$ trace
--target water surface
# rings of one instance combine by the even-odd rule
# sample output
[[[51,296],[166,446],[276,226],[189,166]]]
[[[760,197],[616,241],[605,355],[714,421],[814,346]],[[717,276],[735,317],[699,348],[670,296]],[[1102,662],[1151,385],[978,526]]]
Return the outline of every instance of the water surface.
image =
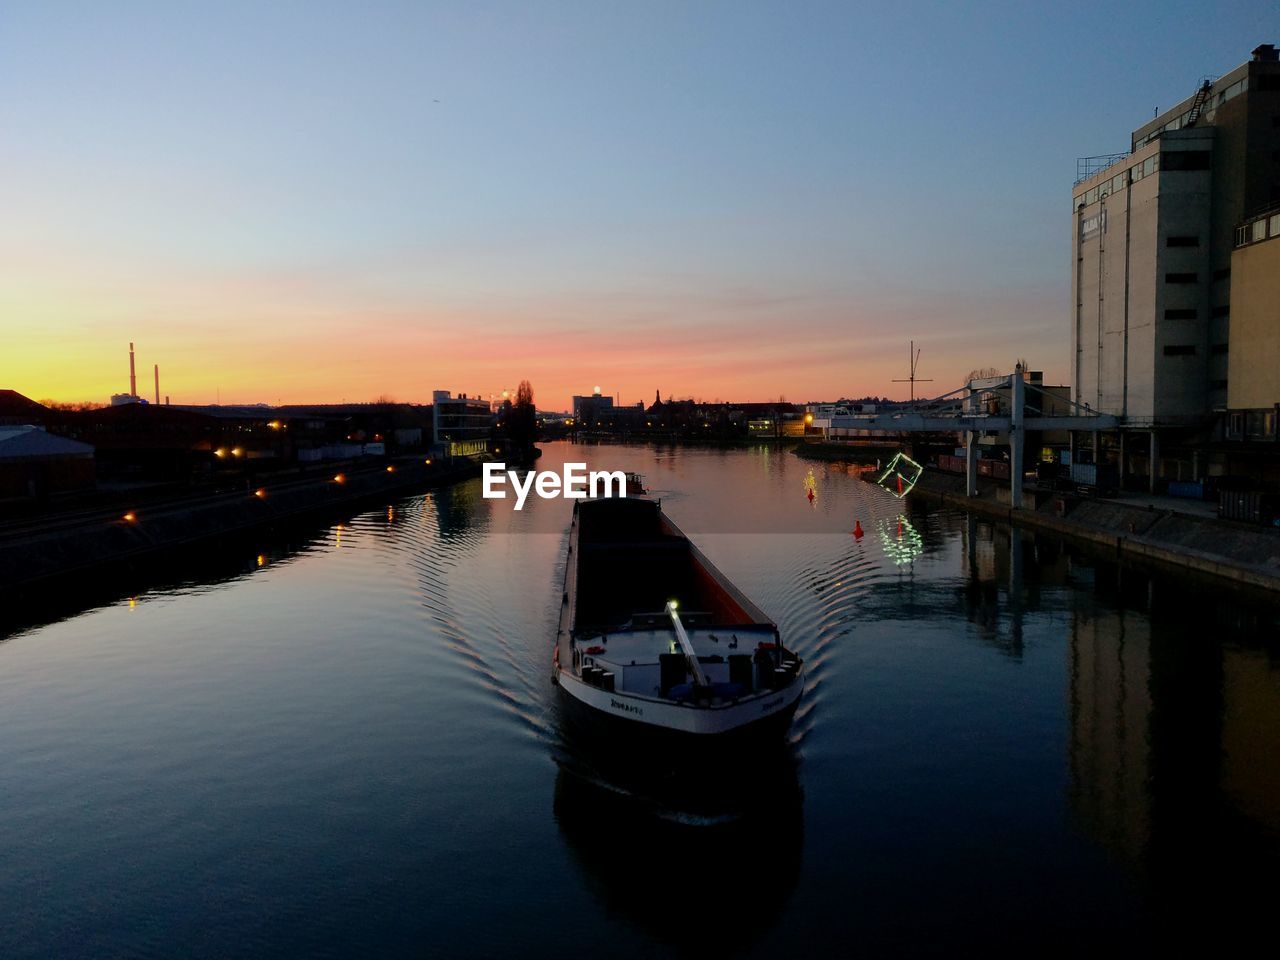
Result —
[[[663,777],[661,763],[585,754],[562,732],[549,671],[570,506],[531,498],[524,511],[481,498],[479,481],[411,498],[319,528],[302,541],[270,542],[172,571],[168,582],[55,621],[53,609],[22,609],[20,619],[53,620],[9,633],[0,655],[0,957],[430,956],[730,954],[752,956],[1136,949],[1211,931],[1221,944],[1266,927],[1280,855],[1280,681],[1276,615],[1191,581],[1147,576],[945,510],[909,508],[842,468],[769,451],[549,445],[539,467],[554,469],[565,459],[642,472],[666,509],[734,581],[773,618],[807,663],[808,687],[788,742],[747,768],[707,777]]]

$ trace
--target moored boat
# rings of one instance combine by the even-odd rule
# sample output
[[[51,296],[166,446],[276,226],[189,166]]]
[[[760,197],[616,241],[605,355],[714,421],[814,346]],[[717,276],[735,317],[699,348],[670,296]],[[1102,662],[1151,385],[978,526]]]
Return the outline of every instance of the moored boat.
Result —
[[[788,726],[803,689],[802,660],[783,645],[777,626],[721,573],[661,510],[654,500],[626,497],[582,501],[575,505],[552,674],[570,707],[583,709],[595,722],[616,718],[626,730],[676,734],[684,742],[735,740],[747,734],[778,734]]]

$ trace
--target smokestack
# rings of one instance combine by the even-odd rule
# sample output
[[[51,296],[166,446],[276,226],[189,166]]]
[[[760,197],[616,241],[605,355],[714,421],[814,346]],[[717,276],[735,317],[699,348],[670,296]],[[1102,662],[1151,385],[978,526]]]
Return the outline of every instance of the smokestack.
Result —
[[[159,405],[160,401],[159,378],[159,374],[158,363],[154,367],[155,389],[155,404]]]
[[[130,342],[129,349],[130,375],[130,396],[137,397],[134,346],[133,342]]]

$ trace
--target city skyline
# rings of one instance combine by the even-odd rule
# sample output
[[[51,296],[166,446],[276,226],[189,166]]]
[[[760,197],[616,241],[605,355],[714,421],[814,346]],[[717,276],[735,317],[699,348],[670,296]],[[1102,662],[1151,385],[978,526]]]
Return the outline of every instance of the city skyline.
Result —
[[[1063,226],[1076,156],[1125,150],[1134,119],[1190,95],[1202,74],[1226,72],[1272,35],[1269,6],[1245,3],[1216,15],[1212,37],[1184,29],[1202,8],[1147,4],[1046,11],[994,5],[976,13],[923,4],[889,14],[834,4],[775,6],[467,8],[385,4],[373,14],[299,6],[219,8],[139,4],[108,10],[17,4],[3,16],[0,105],[12,142],[0,162],[9,194],[0,247],[9,269],[0,281],[6,345],[0,385],[39,399],[104,402],[127,385],[126,344],[136,341],[143,397],[155,362],[174,403],[429,401],[433,388],[492,394],[528,378],[540,407],[561,409],[596,385],[630,403],[662,395],[801,402],[855,395],[905,396],[908,340],[923,348],[922,371],[942,393],[978,367],[1009,369],[1023,356],[1051,382],[1068,382],[1070,239]]]

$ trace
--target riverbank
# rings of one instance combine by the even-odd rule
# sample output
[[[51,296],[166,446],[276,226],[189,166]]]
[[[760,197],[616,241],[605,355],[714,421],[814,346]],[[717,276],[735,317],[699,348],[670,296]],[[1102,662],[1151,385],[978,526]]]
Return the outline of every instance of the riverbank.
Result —
[[[1006,484],[983,480],[977,498],[966,497],[964,476],[927,470],[911,495],[1021,527],[1048,532],[1076,542],[1093,545],[1120,559],[1176,570],[1192,571],[1247,588],[1280,594],[1280,532],[1216,518],[1180,513],[1173,510],[1084,498],[1059,492],[1035,497],[1028,491],[1027,503],[1039,500],[1038,505],[1014,509],[1000,497],[1007,494]]]
[[[358,465],[327,476],[262,484],[256,488],[141,506],[125,514],[60,517],[55,513],[42,523],[19,527],[0,536],[0,596],[35,587],[55,585],[73,577],[116,575],[162,561],[180,553],[349,512],[374,503],[479,476],[481,465],[471,459],[442,464],[414,458]]]

